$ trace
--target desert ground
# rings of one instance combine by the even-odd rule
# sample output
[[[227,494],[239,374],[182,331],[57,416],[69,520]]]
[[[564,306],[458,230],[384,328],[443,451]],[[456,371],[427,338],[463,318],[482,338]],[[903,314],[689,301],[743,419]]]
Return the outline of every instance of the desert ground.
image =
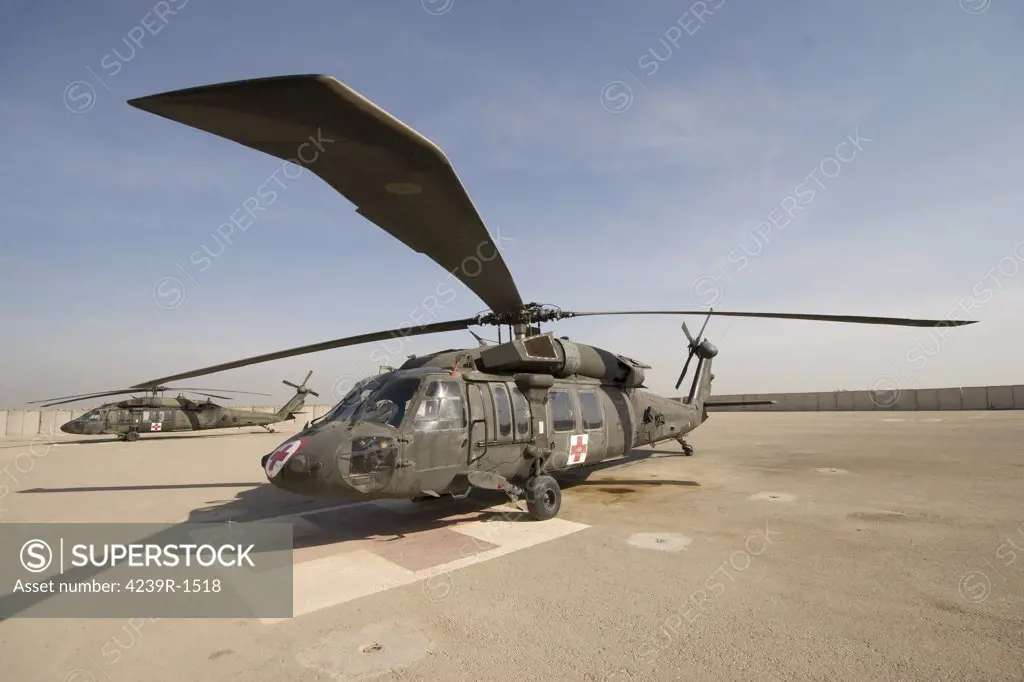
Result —
[[[0,440],[0,522],[146,522],[284,520],[294,523],[294,618],[278,619],[41,619],[16,616],[0,622],[0,680],[23,682],[234,680],[604,680],[1007,680],[1024,678],[1024,412],[873,413],[718,413],[691,435],[696,455],[683,458],[677,445],[637,449],[630,458],[565,481],[561,515],[547,522],[522,521],[486,494],[463,501],[356,503],[303,499],[269,486],[258,461],[287,436],[253,429],[148,436],[132,444],[104,437]]]

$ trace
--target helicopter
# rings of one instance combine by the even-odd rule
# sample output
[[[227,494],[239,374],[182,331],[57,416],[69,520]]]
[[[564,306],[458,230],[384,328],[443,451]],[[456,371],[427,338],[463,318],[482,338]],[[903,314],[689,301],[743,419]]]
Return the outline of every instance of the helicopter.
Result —
[[[476,489],[501,491],[517,504],[525,499],[530,519],[553,519],[561,509],[561,489],[555,476],[626,456],[634,446],[676,440],[690,456],[694,452],[684,437],[708,419],[716,347],[702,335],[711,316],[789,319],[920,327],[951,327],[974,322],[864,316],[701,310],[651,310],[572,312],[551,305],[523,302],[515,281],[447,156],[431,141],[334,78],[321,74],[249,79],[190,88],[129,100],[131,106],[227,139],[309,169],[355,205],[357,213],[453,274],[488,306],[489,311],[464,319],[411,325],[322,342],[223,363],[146,382],[143,387],[341,347],[484,326],[498,327],[498,342],[469,349],[450,349],[410,358],[398,368],[359,381],[334,407],[260,459],[269,483],[300,495],[350,500],[463,498]],[[683,323],[689,353],[675,387],[685,379],[692,358],[698,358],[687,396],[679,400],[657,395],[644,385],[648,365],[621,354],[558,337],[540,325],[564,319],[608,315],[704,316],[704,326],[695,337]]]
[[[181,387],[173,389],[159,383],[110,391],[34,401],[29,404],[44,403],[43,407],[82,401],[98,397],[148,391],[149,395],[101,405],[62,425],[60,429],[63,433],[83,435],[116,434],[119,440],[135,442],[143,432],[167,432],[190,431],[251,426],[260,426],[271,433],[275,432],[272,424],[294,419],[301,409],[308,394],[320,395],[307,387],[311,370],[300,385],[284,380],[284,384],[297,390],[295,395],[277,411],[272,413],[247,409],[223,407],[212,402],[211,398],[232,400],[227,396],[213,394],[206,391],[265,396],[270,394],[214,389]],[[168,390],[175,390],[206,396],[206,401],[196,401],[180,393],[174,399],[156,395]]]

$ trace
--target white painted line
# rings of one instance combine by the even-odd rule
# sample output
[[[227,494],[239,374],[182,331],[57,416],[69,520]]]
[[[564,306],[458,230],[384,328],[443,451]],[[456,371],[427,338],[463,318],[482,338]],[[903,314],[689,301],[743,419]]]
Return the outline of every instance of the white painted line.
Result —
[[[293,575],[293,617],[298,617],[356,599],[413,583],[474,565],[586,529],[588,525],[556,518],[545,521],[474,521],[452,525],[449,529],[464,535],[499,546],[492,549],[414,572],[397,565],[367,550],[341,551],[331,556],[295,564]],[[260,619],[266,625],[277,623],[285,619]],[[501,507],[494,507],[485,511],[496,511]]]
[[[293,573],[293,618],[396,587],[417,581],[416,574],[367,550],[356,550],[294,565]],[[289,619],[260,619],[266,625]]]
[[[886,418],[881,421],[886,422],[905,422],[908,420],[904,418]]]
[[[472,521],[450,526],[449,529],[491,544],[499,545],[499,549],[511,551],[521,549],[571,534],[590,527],[584,524],[556,518],[543,521]],[[497,550],[488,550],[485,554]],[[496,507],[490,511],[497,511]]]

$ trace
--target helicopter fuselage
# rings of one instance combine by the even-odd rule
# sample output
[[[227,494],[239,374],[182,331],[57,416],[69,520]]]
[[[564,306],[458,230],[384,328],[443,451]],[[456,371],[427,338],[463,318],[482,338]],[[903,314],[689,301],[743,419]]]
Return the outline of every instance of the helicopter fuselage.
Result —
[[[273,485],[302,495],[346,499],[406,498],[460,493],[471,487],[467,477],[474,471],[487,472],[512,482],[523,481],[542,473],[553,474],[586,467],[628,454],[636,445],[679,440],[708,418],[702,404],[710,385],[710,359],[701,359],[690,398],[680,401],[653,394],[643,387],[643,364],[598,349],[543,335],[488,348],[445,352],[410,361],[397,370],[359,382],[338,405],[262,458],[265,474]],[[537,352],[538,337],[550,356],[546,365],[528,352]],[[495,365],[504,366],[501,372],[480,370]]]
[[[223,407],[213,404],[200,403],[184,406],[173,400],[173,404],[155,404],[133,405],[123,401],[98,407],[59,427],[65,433],[87,435],[187,431],[268,424],[274,421],[274,414],[249,410]]]
[[[270,430],[269,425],[294,418],[293,413],[301,409],[307,392],[304,385],[293,398],[276,412],[267,412],[249,409],[225,407],[209,401],[197,401],[181,396],[170,398],[153,396],[133,398],[99,406],[72,420],[61,425],[60,430],[66,434],[91,435],[111,434],[123,439],[135,440],[143,433],[164,433],[253,426],[262,426]]]

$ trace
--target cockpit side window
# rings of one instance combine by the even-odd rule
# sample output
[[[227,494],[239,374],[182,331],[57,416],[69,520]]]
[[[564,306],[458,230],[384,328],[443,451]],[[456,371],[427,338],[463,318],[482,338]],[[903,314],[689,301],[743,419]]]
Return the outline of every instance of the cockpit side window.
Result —
[[[459,430],[466,428],[466,415],[461,385],[458,381],[448,380],[434,381],[429,383],[417,410],[414,422],[414,428],[418,431],[436,431]]]

